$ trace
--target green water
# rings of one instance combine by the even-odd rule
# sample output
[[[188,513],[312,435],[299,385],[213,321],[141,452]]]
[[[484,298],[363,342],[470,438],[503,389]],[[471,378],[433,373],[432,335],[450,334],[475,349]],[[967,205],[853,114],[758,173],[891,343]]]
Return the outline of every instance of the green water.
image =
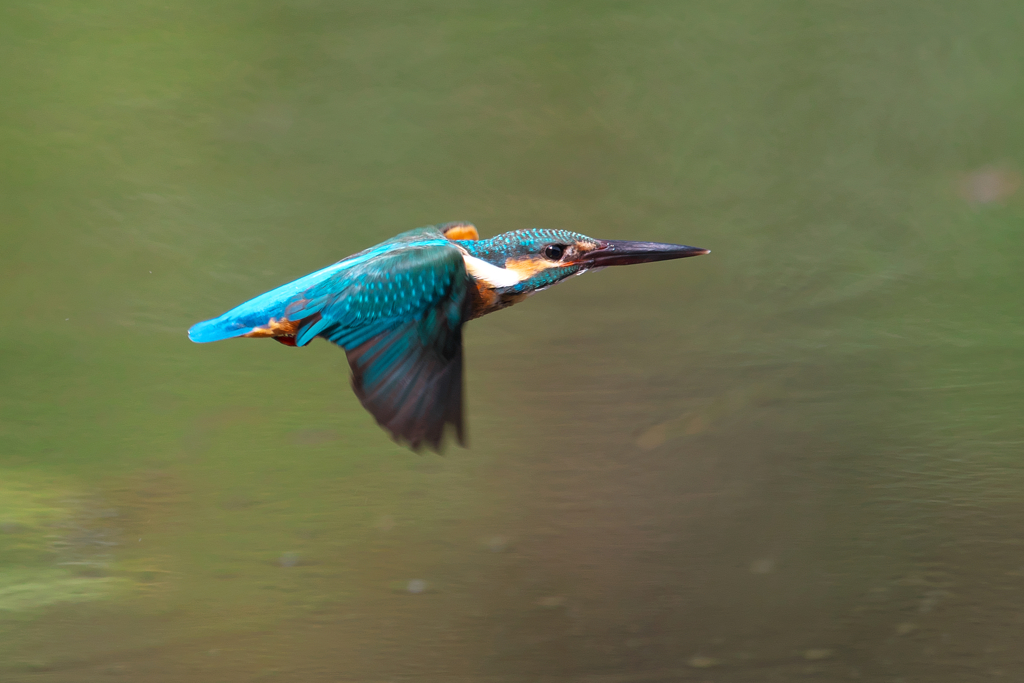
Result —
[[[313,681],[971,681],[1024,675],[1024,372],[1020,293],[1024,287],[1024,126],[1024,5],[1004,2],[317,2],[8,1],[0,9],[0,287],[5,327],[0,347],[0,681]],[[324,342],[299,351],[256,339],[195,346],[184,336],[188,325],[413,226],[471,220],[487,235],[524,227],[564,227],[602,238],[683,242],[713,249],[709,257],[588,274],[466,328],[469,449],[417,456],[391,443],[349,392],[345,355]]]

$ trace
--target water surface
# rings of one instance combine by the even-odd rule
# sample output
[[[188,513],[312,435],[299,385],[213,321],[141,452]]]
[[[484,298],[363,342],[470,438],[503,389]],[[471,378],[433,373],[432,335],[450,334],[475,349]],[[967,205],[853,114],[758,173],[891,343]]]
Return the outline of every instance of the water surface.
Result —
[[[15,2],[0,9],[0,245],[0,296],[5,314],[0,382],[0,678],[12,681],[748,681],[835,680],[970,681],[1024,674],[1024,485],[1020,309],[1024,84],[1021,10],[1006,3],[545,3],[177,2]],[[390,443],[350,393],[344,354],[324,342],[299,351],[256,339],[197,346],[184,336],[188,325],[413,226],[470,219],[487,235],[524,227],[565,227],[603,238],[683,242],[713,249],[710,257],[591,273],[466,328],[470,449],[418,456]]]

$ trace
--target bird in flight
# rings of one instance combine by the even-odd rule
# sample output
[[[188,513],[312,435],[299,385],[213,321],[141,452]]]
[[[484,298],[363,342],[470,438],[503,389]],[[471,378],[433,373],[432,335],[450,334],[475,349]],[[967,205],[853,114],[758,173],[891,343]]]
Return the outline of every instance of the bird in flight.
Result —
[[[319,335],[345,349],[352,372],[352,386],[360,402],[395,439],[417,450],[425,443],[439,451],[446,425],[452,424],[460,444],[465,445],[463,415],[463,383],[462,326],[468,321],[512,305],[571,276],[606,266],[636,264],[709,254],[709,250],[681,245],[631,241],[600,240],[567,230],[539,229],[512,231],[481,241],[474,225],[459,222],[414,229],[243,303],[218,317],[195,324],[187,333],[193,342],[204,343],[239,337],[271,338],[287,346],[304,347]]]

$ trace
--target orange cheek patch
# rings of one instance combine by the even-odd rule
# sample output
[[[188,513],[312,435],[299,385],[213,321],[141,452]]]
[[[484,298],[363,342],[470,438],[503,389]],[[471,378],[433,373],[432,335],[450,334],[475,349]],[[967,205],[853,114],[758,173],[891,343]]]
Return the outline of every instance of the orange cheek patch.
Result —
[[[559,266],[560,264],[535,256],[528,256],[517,259],[507,259],[505,263],[505,268],[510,271],[514,272],[518,276],[520,281],[527,279],[552,267]]]
[[[466,223],[451,226],[444,231],[444,236],[450,240],[479,240],[479,235],[477,229],[471,224]]]

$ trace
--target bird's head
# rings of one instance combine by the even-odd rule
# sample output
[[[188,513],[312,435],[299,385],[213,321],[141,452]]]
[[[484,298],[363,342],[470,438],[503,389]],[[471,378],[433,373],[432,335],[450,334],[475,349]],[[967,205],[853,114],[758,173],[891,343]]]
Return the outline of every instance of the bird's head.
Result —
[[[599,240],[579,233],[565,230],[534,229],[508,232],[487,240],[473,241],[458,241],[468,254],[467,269],[473,277],[500,291],[526,294],[541,290],[574,275],[590,270],[615,265],[626,265],[682,258],[707,254],[710,250],[681,245],[634,241]]]

